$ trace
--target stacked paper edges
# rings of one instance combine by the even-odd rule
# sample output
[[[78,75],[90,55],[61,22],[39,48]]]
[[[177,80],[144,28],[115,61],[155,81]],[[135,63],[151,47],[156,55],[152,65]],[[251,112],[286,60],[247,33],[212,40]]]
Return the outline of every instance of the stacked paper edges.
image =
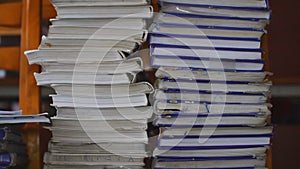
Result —
[[[147,126],[147,119],[152,116],[152,109],[148,105],[146,94],[153,92],[153,88],[148,82],[136,82],[136,75],[143,70],[143,63],[140,58],[133,55],[147,38],[146,19],[152,18],[152,7],[147,4],[146,0],[110,1],[100,1],[88,0],[84,1],[74,0],[52,0],[58,14],[57,18],[51,20],[52,24],[50,27],[48,37],[43,37],[42,41],[38,50],[25,52],[30,64],[40,64],[44,72],[35,74],[38,85],[46,85],[55,89],[56,94],[51,95],[54,105],[57,109],[57,117],[52,118],[52,127],[48,128],[52,131],[53,136],[49,144],[49,151],[44,156],[44,169],[65,169],[84,168],[88,169],[111,168],[144,168],[144,158],[148,156],[146,145],[148,141],[146,130]]]
[[[266,77],[271,74],[264,71],[263,51],[261,47],[262,36],[266,33],[265,29],[270,17],[268,3],[263,0],[259,1],[205,0],[194,1],[190,0],[161,0],[161,12],[156,17],[151,29],[150,52],[153,67],[157,68],[156,77],[159,79],[156,84],[156,90],[153,96],[153,104],[157,119],[154,124],[160,127],[160,135],[158,141],[158,145],[153,154],[155,158],[153,165],[155,169],[188,168],[206,169],[225,168],[260,168],[266,168],[266,154],[272,134],[272,127],[266,122],[270,115],[270,106],[267,102],[271,84]]]

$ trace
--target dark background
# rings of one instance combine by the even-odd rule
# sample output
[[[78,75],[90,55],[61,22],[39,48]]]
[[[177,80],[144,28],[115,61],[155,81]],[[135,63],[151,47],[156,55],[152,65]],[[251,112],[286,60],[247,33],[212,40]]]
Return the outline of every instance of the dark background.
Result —
[[[274,74],[273,81],[275,82],[275,86],[285,86],[284,90],[291,90],[290,93],[297,93],[289,88],[291,86],[297,86],[299,89],[300,83],[300,21],[299,17],[300,7],[300,0],[270,0],[270,3],[272,11],[272,19],[269,28],[269,53],[271,70]],[[284,96],[275,96],[272,98],[273,110],[273,115],[272,119],[275,126],[273,142],[273,169],[299,169],[300,167],[300,99],[299,95],[289,96],[288,94]]]

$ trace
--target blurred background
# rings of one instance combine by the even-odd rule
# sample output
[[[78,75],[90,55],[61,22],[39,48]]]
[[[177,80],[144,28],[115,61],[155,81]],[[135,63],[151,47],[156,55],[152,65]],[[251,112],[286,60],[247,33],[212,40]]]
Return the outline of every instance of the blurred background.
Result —
[[[299,169],[300,165],[297,160],[300,159],[300,55],[300,25],[299,18],[300,1],[296,0],[270,0],[272,12],[272,20],[268,28],[269,50],[270,67],[274,75],[272,78],[274,85],[272,89],[272,96],[271,101],[273,105],[272,112],[272,121],[275,126],[273,142],[273,169]],[[19,72],[13,69],[0,70],[0,110],[17,110],[19,107],[18,99],[19,95]],[[0,0],[0,62],[5,62],[9,56],[5,56],[3,48],[7,47],[16,48],[20,45],[20,33],[17,32],[9,34],[1,34],[2,21],[4,21],[11,17],[11,14],[4,13],[1,8],[2,4],[10,0]],[[55,16],[55,12],[51,6],[48,0],[44,0],[42,5],[43,9],[43,17],[42,26],[43,34],[46,34],[49,22],[48,18]],[[48,94],[53,92],[50,88],[41,88],[41,111],[54,112],[53,108],[49,107],[50,101]],[[17,6],[13,8],[13,15],[21,14],[21,7]],[[20,26],[20,22],[16,22],[14,26]],[[44,144],[46,145],[46,140]]]

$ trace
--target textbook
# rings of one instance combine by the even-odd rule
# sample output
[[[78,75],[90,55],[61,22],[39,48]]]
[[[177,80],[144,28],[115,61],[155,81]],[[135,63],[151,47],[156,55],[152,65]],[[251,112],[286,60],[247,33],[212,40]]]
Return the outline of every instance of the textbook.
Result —
[[[57,117],[67,118],[88,119],[110,120],[116,120],[129,119],[133,120],[144,119],[152,118],[151,117],[153,113],[153,110],[151,106],[140,106],[142,107],[137,107],[111,108],[84,108],[80,107],[76,108],[60,107],[62,108],[57,109]]]
[[[52,95],[53,96],[51,96],[53,100],[53,105],[59,107],[96,107],[101,108],[122,107],[129,107],[146,106],[148,102],[145,94],[134,94],[136,95],[128,96],[124,96],[104,97],[98,96],[94,97],[82,96],[84,97],[76,96]]]
[[[38,50],[34,50],[26,51],[25,54],[28,58],[29,64],[39,64],[51,62],[52,63],[62,62],[65,63],[76,63],[80,61],[84,63],[91,62],[99,62],[99,60],[106,61],[123,61],[126,59],[126,55],[120,50],[114,48],[107,50],[109,49],[103,48],[97,48],[99,49],[91,50],[83,50],[59,49],[51,50],[53,49]]]
[[[192,48],[202,47],[205,48],[213,47],[216,48],[226,48],[253,49],[259,49],[260,47],[260,43],[262,43],[258,40],[242,40],[215,38],[206,38],[182,37],[174,35],[175,36],[171,36],[155,35],[155,34],[151,37],[150,41],[150,45],[153,46],[163,45],[166,46],[175,46],[179,47],[184,46],[188,46]]]
[[[184,68],[194,68],[212,70],[216,70],[239,71],[259,71],[263,69],[264,64],[263,60],[243,60],[245,59],[237,60],[232,59],[206,58],[200,58],[201,56],[198,58],[187,56],[176,56],[168,55],[170,56],[160,55],[152,55],[152,63],[151,61],[152,67],[170,66]]]
[[[187,25],[191,26],[191,25],[196,28],[198,27],[215,28],[231,29],[250,30],[264,30],[268,22],[267,20],[240,20],[226,19],[222,19],[210,17],[204,18],[206,17],[199,17],[185,16],[183,15],[177,16],[170,14],[163,13],[159,13],[154,21],[155,23],[168,25],[172,25],[177,26],[177,25],[182,26],[182,25],[186,26]]]
[[[178,80],[170,79],[160,79],[156,81],[157,87],[157,88],[163,90],[174,90],[178,89],[181,91],[213,91],[218,92],[216,91],[223,92],[231,92],[250,93],[268,93],[272,84],[271,82],[243,83],[218,82],[210,82],[191,80],[184,80],[176,79]]]
[[[120,43],[120,40],[128,40],[138,42],[142,42],[146,40],[147,38],[147,31],[145,30],[141,30],[123,29],[117,28],[112,30],[111,28],[102,28],[100,29],[96,27],[83,27],[61,26],[50,26],[49,29],[48,37],[51,38],[67,38],[70,40],[78,38],[79,39],[96,39],[107,40],[105,39],[112,40],[116,40]],[[99,46],[102,46],[105,45],[100,43]]]
[[[57,18],[99,18],[103,19],[110,18],[144,18],[144,19],[151,18],[153,14],[153,10],[152,6],[145,5],[141,5],[123,6],[122,5],[108,6],[91,5],[85,4],[86,5],[77,6],[69,5],[73,3],[68,3],[70,4],[63,6],[56,6],[56,10],[58,15]],[[80,11],[80,13],[77,12]]]
[[[197,17],[207,17],[227,19],[231,19],[250,20],[269,20],[270,18],[270,11],[267,9],[252,9],[224,8],[209,6],[211,7],[205,7],[194,5],[183,5],[167,3],[163,3],[162,6],[162,11],[169,14],[180,15],[185,15]]]
[[[268,101],[272,84],[268,78],[273,74],[264,70],[266,62],[263,57],[266,51],[262,47],[262,37],[268,33],[266,29],[270,19],[271,14],[268,1],[262,0],[255,1],[249,0],[242,1],[236,0],[201,0],[197,1],[187,0],[160,0],[161,10],[151,25],[149,42],[150,46],[151,65],[156,71],[155,92],[151,94],[150,101],[155,115],[153,124],[159,128],[158,143],[153,153],[153,168],[158,169],[217,169],[249,169],[266,169],[266,161],[273,128],[268,122],[271,114],[270,110],[272,106]]]
[[[147,1],[145,0],[125,0],[127,1],[121,0],[108,1],[104,0],[83,0],[85,1],[79,0],[52,0],[52,3],[56,6],[66,6],[64,5],[71,6],[77,6],[86,5],[90,6],[91,5],[108,6],[117,6],[134,5],[146,5],[147,3]]]
[[[165,3],[178,4],[183,5],[188,4],[197,6],[212,7],[222,7],[227,8],[225,7],[232,8],[257,8],[259,9],[264,8],[268,8],[268,2],[265,0],[256,0],[258,1],[248,0],[239,1],[233,0],[224,0],[221,2],[217,0],[203,0],[199,1],[187,0],[160,0],[160,2]]]
[[[203,103],[187,101],[165,100],[156,100],[153,104],[153,108],[155,113],[160,115],[161,114],[171,114],[175,113],[194,114],[205,114],[210,113],[214,114],[227,113],[235,114],[236,113],[248,113],[259,112],[257,113],[264,112],[269,112],[269,110],[272,106],[273,105],[264,103],[258,104],[243,104],[239,103],[237,104],[215,103]]]
[[[43,72],[34,74],[37,84],[53,88],[56,93],[51,93],[52,105],[57,111],[56,117],[51,117],[52,126],[44,127],[53,133],[49,143],[48,151],[44,155],[44,169],[75,169],[124,168],[141,169],[145,167],[144,159],[150,156],[147,149],[148,139],[147,131],[148,127],[148,119],[152,118],[153,110],[148,104],[148,95],[154,92],[152,85],[138,78],[144,69],[140,51],[148,38],[148,21],[153,15],[153,9],[146,0],[116,0],[112,1],[106,0],[53,0],[52,2],[59,16],[50,20],[52,24],[49,29],[48,36],[42,37],[39,49],[26,52],[29,64],[40,64]]]
[[[186,127],[184,128],[193,127],[216,126],[221,126],[228,127],[232,126],[236,127],[241,126],[263,126],[266,124],[266,120],[268,116],[254,116],[256,115],[248,116],[240,116],[236,115],[228,116],[224,116],[220,115],[212,116],[211,115],[203,116],[197,117],[199,116],[184,117],[180,117],[180,114],[179,117],[170,117],[168,116],[158,117],[157,121],[155,122],[157,126],[164,127]]]
[[[172,36],[194,37],[201,38],[205,37],[212,38],[216,37],[226,39],[226,38],[237,39],[255,40],[259,40],[265,32],[262,30],[241,30],[219,29],[201,28],[193,26],[183,26],[156,24],[151,26],[151,34],[155,34],[169,36],[174,37]]]
[[[79,96],[87,96],[90,94],[91,97],[96,95],[99,96],[108,96],[106,97],[112,96],[116,96],[114,97],[121,96],[129,96],[137,94],[146,93],[152,93],[154,90],[151,84],[150,84],[146,82],[138,82],[140,83],[127,84],[107,85],[80,85],[72,84],[74,85],[58,84],[52,84],[51,87],[55,89],[55,90],[58,95]]]
[[[51,153],[47,152],[44,156],[44,163],[50,164],[63,165],[87,165],[91,164],[96,165],[101,165],[105,166],[113,163],[113,164],[121,166],[121,165],[125,165],[142,166],[144,165],[143,161],[145,156],[129,155],[120,156],[116,155],[108,154],[84,154],[86,155],[78,154],[71,154]]]
[[[40,50],[50,49],[55,50],[60,50],[65,49],[69,50],[71,49],[77,51],[88,51],[92,50],[93,51],[102,50],[106,50],[107,52],[113,50],[121,51],[125,52],[130,53],[137,49],[138,45],[136,42],[126,40],[126,39],[119,40],[111,39],[94,40],[99,42],[100,43],[95,43],[93,44],[94,41],[90,39],[89,40],[87,39],[83,41],[78,40],[80,41],[74,40],[77,38],[89,38],[92,36],[85,35],[85,37],[77,37],[73,39],[69,36],[67,40],[66,39],[62,39],[56,38],[52,40],[48,40],[48,38],[43,38],[41,43],[39,47]]]
[[[223,82],[221,81],[234,82],[255,82],[253,83],[265,81],[267,77],[272,75],[272,73],[263,71],[230,71],[226,70],[222,71],[212,70],[208,70],[196,68],[169,67],[159,67],[155,74],[156,78],[167,79],[178,79],[187,80],[202,81],[207,82],[214,81]]]
[[[154,94],[153,95],[154,99],[159,100],[178,100],[205,103],[225,103],[246,104],[260,104],[266,102],[267,98],[268,98],[266,95],[262,94],[239,93],[231,93],[217,92],[211,91],[213,92],[189,91],[182,91],[178,90],[174,89],[176,90],[156,90]]]
[[[180,58],[184,59],[185,58],[191,58],[191,59],[195,58],[195,60],[198,58],[208,58],[216,60],[226,59],[231,60],[229,59],[240,61],[238,60],[245,61],[252,61],[259,60],[261,59],[262,51],[260,50],[251,50],[243,49],[239,50],[223,48],[194,48],[190,47],[174,46],[167,45],[167,46],[160,45],[160,46],[153,45],[151,49],[151,55],[154,56],[159,56],[163,57],[163,56],[167,57]]]
[[[114,74],[131,73],[129,72],[136,73],[141,72],[143,69],[142,61],[139,57],[134,59],[129,59],[125,61],[102,61],[86,63],[41,63],[42,69],[46,72],[72,72],[89,73],[94,74],[92,73],[99,74]]]
[[[34,75],[37,81],[37,84],[40,85],[61,84],[99,84],[103,85],[108,84],[125,84],[134,83],[136,74],[132,73],[122,74],[115,74],[111,75],[107,74],[98,74],[92,73],[92,74],[76,72],[43,72],[41,73],[35,73]]]
[[[69,154],[73,153],[78,154],[106,154],[113,153],[122,155],[123,154],[129,155],[131,154],[135,154],[143,156],[147,155],[146,150],[146,144],[144,143],[134,143],[136,144],[128,143],[107,142],[97,143],[71,143],[61,142],[54,140],[53,140],[49,142],[48,149],[53,153],[59,153]]]
[[[136,18],[126,18],[110,19],[112,18],[102,19],[100,20],[96,18],[85,19],[81,18],[82,19],[76,18],[63,18],[59,19],[55,18],[56,19],[50,19],[51,22],[53,26],[63,26],[82,27],[88,27],[107,28],[117,29],[121,28],[139,30],[146,29],[146,22],[144,19]]]

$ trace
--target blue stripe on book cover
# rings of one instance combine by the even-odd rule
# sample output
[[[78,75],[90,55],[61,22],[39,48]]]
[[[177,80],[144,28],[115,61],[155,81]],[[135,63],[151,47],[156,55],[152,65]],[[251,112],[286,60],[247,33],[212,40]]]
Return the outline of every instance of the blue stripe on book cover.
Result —
[[[7,167],[5,166],[10,166],[12,161],[11,156],[11,154],[9,153],[0,153],[0,166]]]
[[[271,145],[269,144],[260,144],[256,145],[241,145],[225,146],[188,146],[190,147],[182,146],[162,146],[158,145],[158,148],[161,150],[199,150],[216,149],[239,149],[248,148],[252,148],[267,147]]]
[[[233,167],[227,168],[229,167],[225,168],[223,167],[221,168],[183,168],[186,169],[255,169],[255,167],[249,167],[251,166],[247,167]],[[171,167],[173,168],[163,167],[154,167],[154,169],[183,169],[181,168],[175,168]]]
[[[155,43],[151,43],[151,47],[154,48],[172,48],[189,49],[195,49],[212,50],[228,51],[245,52],[250,52],[263,53],[263,50],[260,48],[255,49],[249,48],[234,48],[224,47],[202,46],[191,46],[183,44],[182,45],[164,44]]]
[[[209,84],[214,83],[227,85],[225,84],[253,84],[253,82],[237,81],[228,81],[212,80],[205,80],[197,79],[193,80],[189,79],[190,78],[184,79],[180,78],[176,79],[165,77],[167,78],[163,78],[160,80],[164,81],[173,82],[180,82],[197,83],[205,83]]]
[[[247,6],[249,7],[244,6],[246,7],[240,6],[230,6],[222,5],[224,6],[219,5],[215,5],[207,4],[206,5],[202,4],[195,4],[197,3],[193,4],[184,3],[168,2],[163,2],[163,0],[159,0],[162,7],[164,4],[169,5],[188,6],[195,7],[212,8],[226,9],[230,9],[247,10],[252,10],[254,11],[261,10],[259,11],[264,10],[262,11],[270,9],[269,8],[269,4],[270,3],[266,2],[266,7],[255,7]]]
[[[152,36],[165,36],[183,38],[205,38],[212,39],[229,40],[233,40],[250,41],[261,41],[261,38],[253,38],[237,37],[227,37],[213,36],[199,35],[195,35],[179,34],[169,33],[153,32],[149,32],[149,36],[151,37]]]
[[[257,21],[264,20],[268,20],[270,19],[262,18],[250,18],[246,17],[242,18],[241,17],[237,17],[219,16],[203,15],[195,14],[185,14],[170,12],[163,12],[165,13],[176,16],[180,17],[184,17],[184,16],[188,17],[199,18],[203,18],[220,19],[236,20]]]
[[[197,114],[185,114],[185,112],[174,112],[176,113],[168,114],[164,114],[160,115],[160,117],[165,118],[169,118],[186,117],[195,117],[193,118],[200,117],[238,117],[236,116],[241,117],[256,117],[262,114],[260,112],[252,113],[232,113],[216,114],[207,113],[205,114],[201,113]],[[225,108],[225,105],[224,106]]]
[[[246,72],[253,73],[262,73],[266,71],[263,70],[233,70],[235,71],[231,70],[226,70],[222,71],[218,70],[215,70],[215,72],[233,72],[248,73]],[[205,69],[199,68],[192,68],[180,67],[176,67],[176,70],[183,70],[198,71],[205,71]]]
[[[205,25],[201,25],[187,24],[171,23],[167,23],[161,22],[163,23],[158,23],[158,25],[165,27],[169,27],[186,28],[193,28],[212,29],[229,30],[235,30],[248,31],[252,31],[265,32],[265,30],[263,29],[254,28],[242,27],[237,27],[221,26],[217,26]]]
[[[164,33],[154,32],[150,32],[148,33],[152,36],[148,36],[151,38],[152,37],[165,37],[178,38],[182,37],[183,39],[185,36],[186,38],[199,39],[206,39],[210,40],[208,39],[217,40],[229,40],[246,41],[250,41],[259,42],[263,41],[261,39],[253,38],[243,38],[227,37],[211,36],[205,36],[199,35],[201,36],[193,35],[189,35],[173,34]],[[186,36],[187,36],[189,37],[187,37]]]
[[[166,156],[162,156],[158,155],[160,156],[156,156],[156,159],[160,162],[168,162],[185,161],[198,161],[215,160],[242,160],[253,159],[257,159],[256,157],[252,155],[238,156],[222,156],[204,157],[192,157],[194,156],[186,157],[182,157]]]
[[[161,115],[161,117],[166,117],[164,116],[171,117],[179,117],[177,116],[184,117],[201,117],[210,116],[208,117],[220,116],[222,115],[224,117],[241,116],[246,117],[258,116],[265,115],[265,113],[259,112],[255,112],[237,113],[222,113],[224,114],[211,113],[208,107],[206,107],[207,111],[205,112],[195,112],[177,111],[168,111],[168,109],[165,109],[164,114]],[[224,106],[225,108],[225,105]]]
[[[4,128],[0,128],[0,140],[4,141],[3,140],[5,139],[6,135],[6,130]]]
[[[227,105],[225,104],[230,105],[242,105],[240,106],[245,105],[263,105],[266,103],[230,103],[216,102],[212,102],[214,103],[210,102],[196,101],[179,100],[164,100],[168,103],[185,103],[200,104],[223,104]]]
[[[238,96],[236,95],[251,96],[261,96],[266,97],[266,95],[262,93],[253,93],[237,92],[225,92],[227,93],[220,91],[213,91],[197,90],[181,89],[176,89],[168,88],[170,89],[162,90],[164,93],[186,93],[195,94],[193,93],[200,94],[215,94],[222,95],[224,94],[229,95],[233,95]]]
[[[269,138],[273,136],[273,134],[271,133],[269,134],[247,134],[231,135],[227,134],[221,135],[189,135],[175,136],[171,135],[173,136],[162,136],[161,139],[192,139],[209,138],[233,138],[254,137],[256,138],[261,137],[267,137]]]
[[[265,64],[264,60],[262,59],[250,59],[252,60],[244,59],[229,59],[211,58],[203,56],[185,56],[169,55],[151,55],[152,57],[161,58],[170,59],[174,59],[191,60],[195,60],[212,61],[229,62],[241,62],[252,63],[256,63]]]
[[[216,124],[214,125],[210,124],[212,125],[204,124],[189,124],[191,125],[183,124],[166,124],[158,123],[157,126],[160,127],[165,127],[182,128],[189,128],[191,127],[195,128],[208,127],[252,127],[252,124],[251,126],[246,124]]]

